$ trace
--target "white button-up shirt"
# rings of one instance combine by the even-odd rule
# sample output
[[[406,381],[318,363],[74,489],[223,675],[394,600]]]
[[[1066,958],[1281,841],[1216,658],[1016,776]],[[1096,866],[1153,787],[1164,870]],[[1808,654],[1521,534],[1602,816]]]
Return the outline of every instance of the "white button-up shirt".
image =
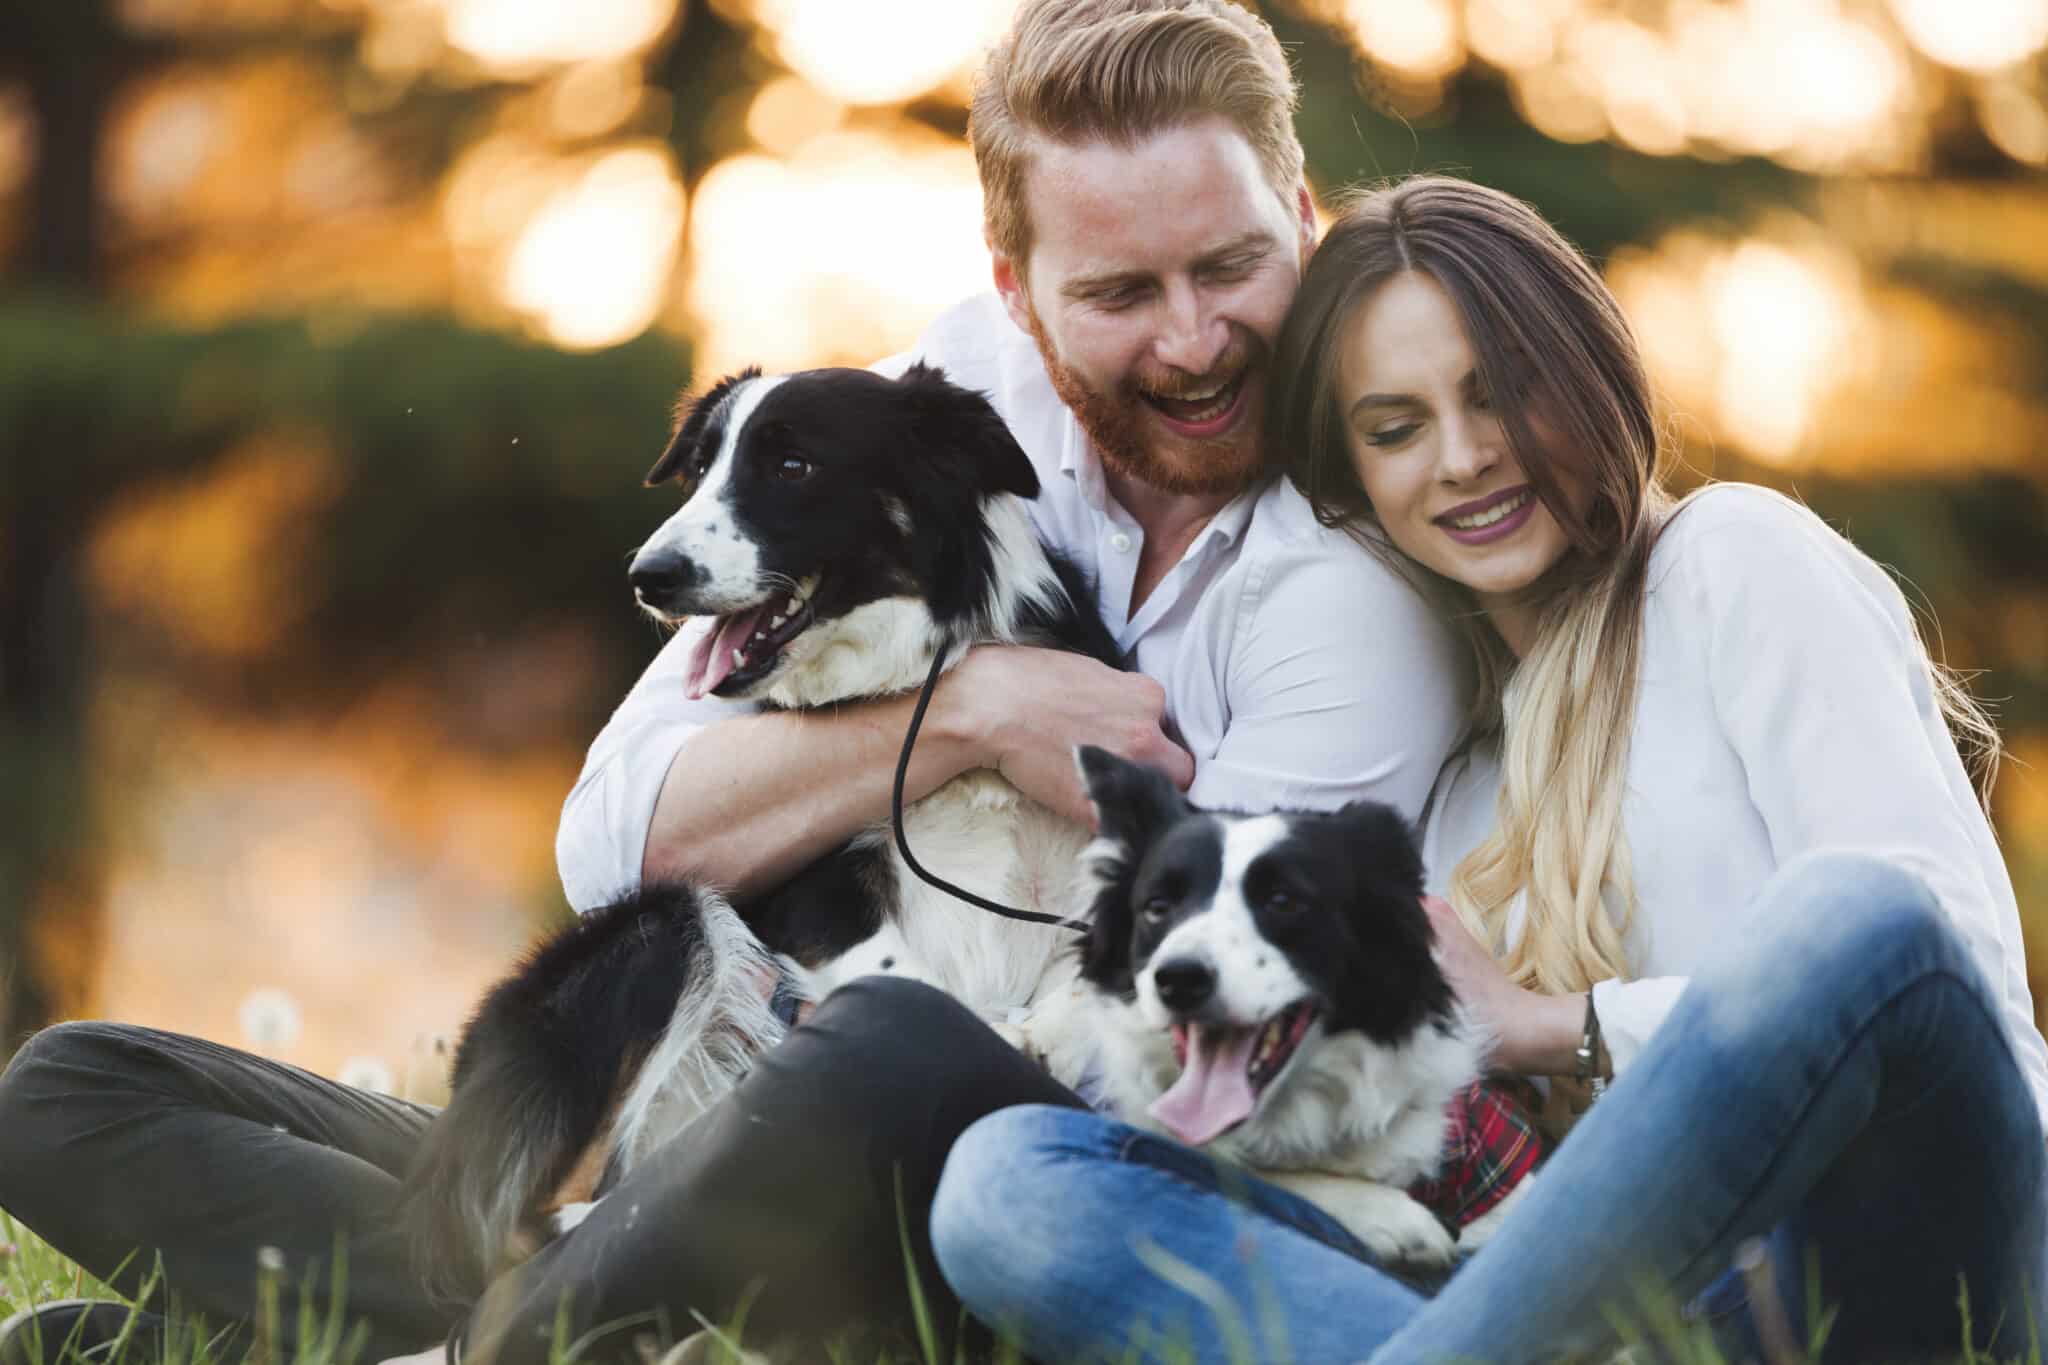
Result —
[[[1776,871],[1801,855],[1829,849],[1861,851],[1892,860],[1922,877],[1976,960],[2048,1127],[2048,1046],[2035,1026],[2018,907],[2002,855],[1951,738],[1905,598],[1884,570],[1803,507],[1759,488],[1725,483],[1695,496],[1660,536],[1648,566],[1638,683],[1622,813],[1637,903],[1624,943],[1636,979],[1598,982],[1592,992],[1616,1072],[1632,1065],[1698,969],[1732,933],[1769,933],[1770,926],[1744,917]],[[1433,887],[1444,887],[1455,864],[1493,829],[1500,765],[1489,750],[1447,772],[1424,843]],[[1509,911],[1509,935],[1519,935],[1525,907],[1520,897]]]
[[[911,352],[876,367],[894,374],[915,359],[942,366],[954,381],[987,394],[1037,468],[1042,487],[1032,511],[1041,535],[1095,578],[1099,612],[1131,665],[1163,684],[1168,729],[1195,757],[1192,800],[1201,805],[1251,811],[1285,808],[1331,809],[1362,797],[1380,799],[1416,819],[1462,720],[1465,698],[1458,644],[1433,610],[1386,562],[1352,536],[1319,525],[1304,498],[1283,480],[1263,483],[1221,508],[1135,612],[1128,610],[1145,532],[1108,491],[1099,460],[1070,410],[1056,395],[1032,339],[1015,326],[992,294],[969,300],[940,317]],[[685,699],[682,682],[695,624],[663,648],[593,743],[558,830],[558,864],[569,901],[585,911],[636,888],[654,806],[677,754],[697,728],[752,708],[743,703]]]

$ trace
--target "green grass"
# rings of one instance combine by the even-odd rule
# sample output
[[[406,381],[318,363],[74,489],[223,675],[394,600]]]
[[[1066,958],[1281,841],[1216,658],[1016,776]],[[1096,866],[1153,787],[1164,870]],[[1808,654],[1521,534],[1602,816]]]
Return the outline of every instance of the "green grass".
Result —
[[[275,1274],[262,1274],[258,1282],[259,1315],[254,1327],[260,1360],[270,1365],[376,1365],[363,1355],[366,1326],[348,1322],[342,1308],[323,1311]],[[0,1211],[0,1319],[27,1305],[80,1296],[128,1300],[85,1272]],[[1676,1299],[1649,1288],[1638,1291],[1636,1308],[1613,1319],[1629,1347],[1618,1359],[1662,1365],[1743,1365],[1726,1357],[1701,1327],[1683,1322]],[[988,1362],[943,1357],[927,1298],[913,1276],[911,1294],[916,1341],[892,1347],[850,1338],[825,1348],[830,1365],[1024,1365],[1018,1351],[1005,1343]],[[173,1310],[162,1349],[141,1335],[93,1365],[216,1365],[223,1355],[221,1341],[203,1320]],[[1810,1340],[1798,1344],[1780,1337],[1764,1365],[1812,1365],[1833,1322],[1833,1313],[1819,1310],[1817,1296],[1809,1300],[1808,1320],[1817,1324]],[[691,1323],[684,1330],[709,1329],[716,1340],[709,1365],[741,1365],[748,1306],[743,1303],[725,1324]],[[1275,1356],[1269,1332],[1258,1332],[1228,1303],[1211,1303],[1208,1310],[1236,1318],[1231,1335],[1246,1365]],[[559,1323],[549,1365],[587,1365],[587,1339],[570,1339],[566,1313]],[[1155,1268],[1167,1280],[1186,1283],[1200,1303],[1200,1272],[1159,1251]],[[2043,1365],[2039,1342],[2019,1360],[1993,1359],[1965,1347],[1949,1359],[1956,1365]],[[1125,1358],[1134,1364],[1147,1345],[1170,1361],[1189,1357],[1170,1342],[1147,1341],[1145,1332],[1135,1329]],[[346,1261],[337,1257],[331,1303],[345,1303]],[[278,1349],[287,1312],[295,1318],[294,1346],[288,1354]],[[66,1351],[60,1365],[86,1365],[74,1351]],[[156,1287],[160,1270],[145,1278],[144,1296]],[[1966,1337],[1971,1316],[1966,1293],[1962,1300]],[[656,1365],[660,1350],[643,1354],[643,1365]],[[907,1231],[904,1236],[906,1267],[910,1266]]]

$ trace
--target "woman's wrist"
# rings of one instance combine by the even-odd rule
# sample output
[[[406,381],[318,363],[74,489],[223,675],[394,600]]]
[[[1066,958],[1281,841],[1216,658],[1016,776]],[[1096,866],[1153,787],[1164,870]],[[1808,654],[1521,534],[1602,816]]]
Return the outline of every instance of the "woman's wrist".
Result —
[[[1523,990],[1513,1023],[1503,1034],[1495,1061],[1505,1070],[1524,1075],[1574,1075],[1577,1068],[1577,1054],[1582,1040],[1587,996],[1583,993],[1558,996]]]

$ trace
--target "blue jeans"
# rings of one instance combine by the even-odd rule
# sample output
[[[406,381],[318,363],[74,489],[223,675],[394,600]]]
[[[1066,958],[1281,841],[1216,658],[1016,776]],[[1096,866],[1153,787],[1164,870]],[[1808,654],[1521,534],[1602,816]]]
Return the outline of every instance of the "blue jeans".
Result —
[[[932,1234],[943,1274],[968,1307],[1044,1359],[1177,1358],[1205,1361],[1520,1361],[1612,1344],[1617,1311],[1637,1320],[1687,1301],[1724,1312],[1723,1335],[1783,1324],[1805,1345],[1808,1273],[1817,1272],[1820,1304],[1840,1309],[1827,1338],[1827,1358],[1858,1362],[1959,1353],[1958,1281],[1967,1284],[1975,1344],[2008,1356],[2026,1354],[2043,1283],[2045,1141],[2035,1105],[1978,969],[1920,880],[1877,858],[1829,853],[1785,866],[1756,898],[1754,932],[1729,934],[1729,951],[1700,971],[1643,1054],[1559,1148],[1493,1242],[1432,1298],[1373,1266],[1333,1221],[1293,1196],[1150,1134],[1084,1111],[1026,1106],[983,1117],[953,1147],[933,1206]],[[1738,1246],[1764,1238],[1769,1268],[1745,1281],[1725,1275]],[[1750,1310],[1745,1283],[1772,1289],[1784,1312]]]

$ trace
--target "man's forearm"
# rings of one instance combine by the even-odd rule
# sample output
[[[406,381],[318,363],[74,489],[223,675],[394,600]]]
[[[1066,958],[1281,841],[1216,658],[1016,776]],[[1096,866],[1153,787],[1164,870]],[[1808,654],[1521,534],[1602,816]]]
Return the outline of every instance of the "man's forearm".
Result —
[[[683,744],[667,773],[651,819],[642,864],[642,881],[688,878],[713,884],[741,900],[770,889],[865,827],[887,817],[895,766],[915,700],[905,697],[805,712],[776,712],[736,717],[698,731]],[[905,800],[916,800],[984,759],[977,743],[957,720],[942,688],[919,733],[906,781]]]

